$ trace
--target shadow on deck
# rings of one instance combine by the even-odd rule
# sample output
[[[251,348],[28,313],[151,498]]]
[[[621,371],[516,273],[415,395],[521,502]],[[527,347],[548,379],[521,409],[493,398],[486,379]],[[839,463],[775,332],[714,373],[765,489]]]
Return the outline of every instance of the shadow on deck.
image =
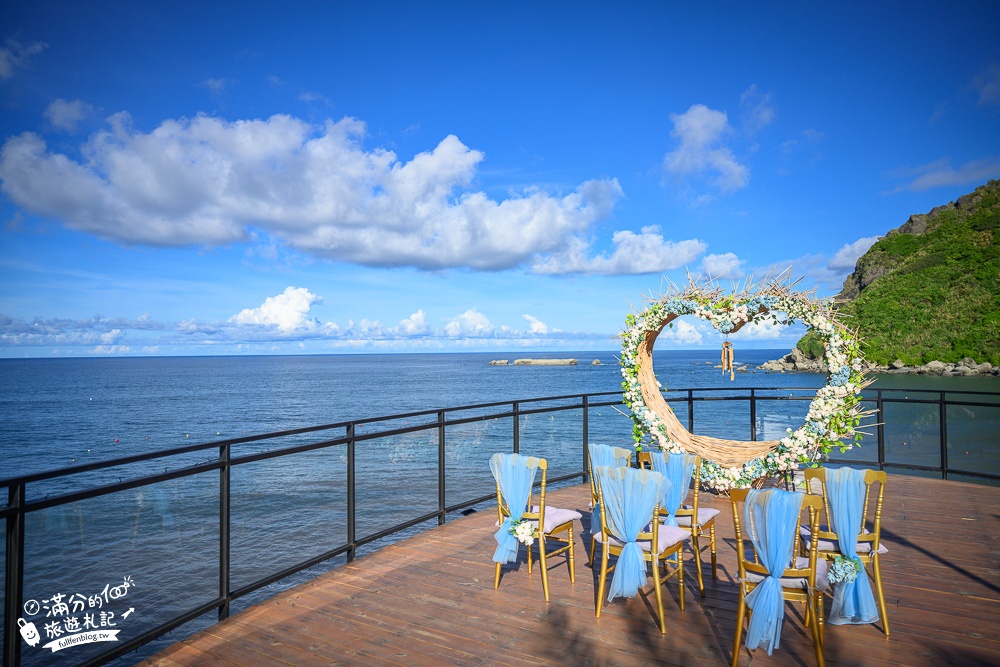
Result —
[[[494,512],[482,512],[453,521],[387,547],[284,592],[176,644],[139,664],[147,666],[362,665],[729,665],[737,604],[732,520],[727,499],[702,494],[702,504],[718,507],[719,579],[713,582],[706,566],[706,597],[700,599],[690,553],[685,564],[686,610],[678,610],[676,581],[666,585],[667,635],[658,632],[652,595],[614,601],[595,619],[596,573],[585,565],[589,533],[576,528],[577,583],[570,585],[564,557],[550,561],[551,603],[545,603],[537,569],[529,577],[524,562],[506,568],[499,590],[493,590]],[[884,511],[883,541],[889,550],[882,563],[892,635],[886,639],[880,625],[826,626],[826,661],[831,665],[1000,665],[1000,488],[890,475]],[[802,620],[802,606],[789,606],[780,646],[770,658],[764,651],[741,651],[740,665],[815,665],[813,650]],[[547,493],[550,505],[579,509],[589,529],[589,486],[581,485]]]

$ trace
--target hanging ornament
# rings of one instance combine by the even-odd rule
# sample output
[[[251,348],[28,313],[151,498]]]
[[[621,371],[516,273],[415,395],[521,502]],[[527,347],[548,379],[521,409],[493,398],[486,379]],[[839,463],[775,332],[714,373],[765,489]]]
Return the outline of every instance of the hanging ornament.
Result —
[[[722,370],[723,374],[729,371],[731,381],[734,381],[734,370],[733,368],[734,352],[731,342],[727,341],[722,343],[721,360]]]

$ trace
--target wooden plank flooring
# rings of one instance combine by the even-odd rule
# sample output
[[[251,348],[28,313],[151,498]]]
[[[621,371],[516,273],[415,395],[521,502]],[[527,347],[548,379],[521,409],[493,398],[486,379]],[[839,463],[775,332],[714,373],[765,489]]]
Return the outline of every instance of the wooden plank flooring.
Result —
[[[140,663],[149,667],[221,667],[269,665],[408,665],[684,665],[690,667],[730,664],[737,602],[732,520],[727,499],[703,494],[703,504],[719,507],[719,580],[713,582],[706,565],[706,597],[700,599],[690,553],[685,567],[686,610],[679,611],[675,581],[666,586],[667,635],[658,632],[653,596],[614,601],[595,619],[596,572],[586,566],[587,535],[576,525],[576,584],[570,584],[565,558],[550,562],[551,603],[544,602],[537,568],[529,577],[524,563],[506,568],[499,590],[493,590],[494,512],[482,512],[456,520],[380,550],[280,594],[187,639]],[[882,559],[891,633],[887,639],[879,626],[826,626],[826,657],[829,665],[1000,665],[1000,488],[891,475],[887,488],[883,540],[890,552]],[[740,665],[815,665],[814,651],[802,622],[801,606],[788,605],[780,648],[771,656],[762,651],[741,651]],[[583,485],[549,492],[548,504],[579,509],[589,528],[589,487]]]

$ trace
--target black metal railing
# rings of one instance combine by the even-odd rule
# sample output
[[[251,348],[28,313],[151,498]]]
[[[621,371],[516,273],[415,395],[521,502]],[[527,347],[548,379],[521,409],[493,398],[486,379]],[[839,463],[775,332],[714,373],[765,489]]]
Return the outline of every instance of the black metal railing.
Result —
[[[220,621],[229,615],[231,603],[278,581],[337,556],[353,561],[359,548],[429,522],[444,523],[448,515],[491,501],[495,494],[472,492],[454,502],[448,503],[448,432],[461,434],[460,426],[509,419],[513,425],[509,436],[491,442],[490,449],[477,452],[485,457],[496,450],[519,451],[526,419],[566,412],[579,414],[579,438],[561,467],[549,480],[550,484],[586,479],[586,456],[594,411],[608,406],[621,415],[620,443],[626,441],[632,428],[617,391],[500,402],[383,416],[199,444],[0,480],[8,499],[0,514],[5,522],[4,667],[20,666],[22,647],[18,624],[24,600],[25,558],[26,519],[38,511],[217,471],[218,593],[212,597],[79,664],[101,665],[132,651],[213,610]],[[231,472],[243,465],[323,450],[343,451],[346,458],[343,483],[346,496],[346,539],[343,543],[323,545],[323,552],[237,587],[231,586],[232,537]],[[992,472],[955,467],[949,456],[949,410],[986,407],[1000,417],[1000,393],[883,389],[865,392],[864,402],[876,410],[870,424],[877,441],[876,460],[851,458],[830,460],[894,470],[939,474],[946,479],[953,475],[996,482],[1000,477]],[[437,436],[435,509],[363,535],[358,535],[358,445],[423,432]],[[711,429],[712,402],[746,402],[749,408],[749,439],[756,440],[764,426],[762,405],[781,413],[780,402],[810,401],[816,388],[743,389],[709,388],[664,391],[667,400],[677,412],[685,411],[689,430],[695,432],[697,412]],[[936,408],[939,465],[887,459],[887,415],[895,404]],[[100,477],[137,464],[144,469],[110,483]],[[93,485],[84,488],[53,491],[53,484],[77,480]],[[547,455],[535,436],[532,453]],[[167,462],[163,472],[147,474],[148,470]],[[244,451],[278,442],[277,448]],[[558,436],[568,432],[566,425],[560,423]],[[29,493],[36,484],[44,490],[36,494]],[[997,429],[989,429],[995,447]],[[958,401],[948,395],[968,397]],[[193,455],[203,460],[188,462]],[[171,461],[180,462],[171,470]]]

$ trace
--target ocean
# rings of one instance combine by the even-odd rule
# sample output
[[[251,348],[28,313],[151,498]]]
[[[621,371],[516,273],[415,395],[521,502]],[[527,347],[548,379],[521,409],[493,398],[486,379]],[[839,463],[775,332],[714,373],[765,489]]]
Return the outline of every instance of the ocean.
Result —
[[[491,360],[543,355],[520,353],[150,358],[0,359],[0,479],[198,443],[416,411],[551,396],[620,391],[621,374],[613,352],[545,353],[550,358],[577,358],[577,366],[493,366]],[[218,592],[218,471],[210,472],[30,513],[26,519],[24,599],[38,603],[38,611],[24,617],[35,622],[43,644],[59,640],[70,612],[97,631],[117,630],[120,639],[129,639],[187,609],[210,601]],[[345,542],[345,455],[342,446],[233,467],[231,585],[234,589]],[[358,535],[367,534],[436,509],[437,434],[429,431],[358,443]],[[783,350],[736,350],[736,362],[748,365],[732,382],[718,370],[719,351],[662,351],[653,356],[658,378],[669,388],[818,388],[826,379],[818,374],[781,375],[754,371],[757,364],[783,355]],[[493,452],[510,449],[510,419],[465,424],[447,429],[447,503],[492,492],[486,461]],[[580,414],[572,411],[521,417],[521,451],[548,457],[555,473],[579,469],[581,458]],[[995,472],[999,408],[950,415],[949,437],[955,458],[965,451],[967,469]],[[935,455],[936,406],[904,405],[891,407],[904,429],[887,435],[887,454],[901,461],[922,462]],[[28,501],[175,467],[176,463],[153,462],[27,486]],[[745,404],[719,402],[696,406],[696,432],[737,439],[749,438],[749,412]],[[963,391],[999,391],[996,379],[881,376],[874,387]],[[809,401],[784,401],[758,415],[758,439],[773,439],[801,423]],[[612,406],[591,411],[589,441],[630,445],[631,421]],[[23,645],[25,665],[75,665],[108,645],[100,642],[53,651]],[[233,608],[239,609],[344,561],[339,558],[249,595]],[[215,619],[211,614],[120,660],[128,665]],[[213,459],[211,451],[177,459],[189,465]],[[235,445],[233,454],[265,450],[269,445]]]

